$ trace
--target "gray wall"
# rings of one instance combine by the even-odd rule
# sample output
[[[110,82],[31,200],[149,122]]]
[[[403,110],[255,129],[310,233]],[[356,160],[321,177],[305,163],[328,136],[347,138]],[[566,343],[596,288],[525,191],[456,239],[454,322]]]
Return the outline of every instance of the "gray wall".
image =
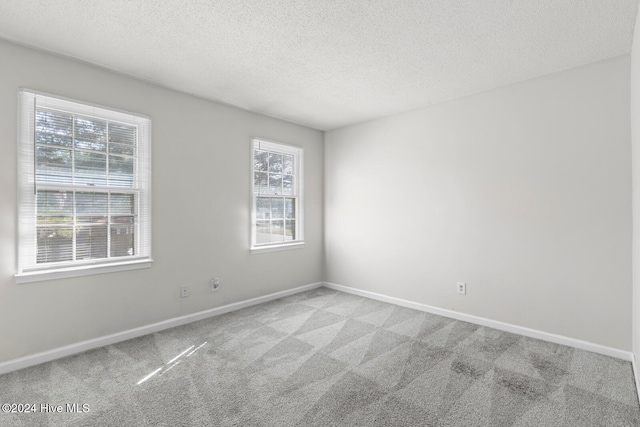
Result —
[[[626,350],[631,350],[631,180],[629,103],[630,57],[624,56],[395,116],[329,132],[325,139],[325,214],[326,278],[330,282]],[[456,295],[455,282],[467,282],[467,296]]]
[[[320,281],[322,277],[323,237],[322,222],[323,200],[323,132],[203,100],[70,60],[0,41],[0,247],[0,362],[199,311]],[[17,93],[19,86],[151,116],[153,136],[152,249],[155,262],[151,269],[16,285],[14,277],[16,261],[16,161]],[[249,253],[250,175],[250,139],[255,136],[301,146],[305,148],[305,249],[256,254]],[[221,277],[221,291],[209,292],[208,280],[212,277]],[[179,299],[179,285],[191,285],[191,297]]]
[[[192,97],[70,60],[0,41],[0,325],[0,362],[124,330],[322,280],[325,271],[327,281],[627,350],[631,350],[631,175],[629,121],[629,57],[621,57],[411,112],[327,133],[324,153],[322,132]],[[16,245],[16,146],[17,90],[20,86],[152,116],[153,125],[153,265],[151,269],[16,285],[14,278]],[[253,135],[305,147],[305,249],[250,255],[249,250],[250,139]],[[208,278],[221,277],[222,289],[216,293],[208,292]],[[455,281],[468,282],[468,295],[455,295]],[[191,285],[191,297],[180,300],[177,289],[183,284]],[[323,209],[327,234],[323,250]],[[633,350],[640,351],[637,337]]]
[[[633,192],[632,196],[633,204],[633,323],[633,351],[637,367],[640,355],[640,233],[640,74],[640,30],[640,9],[636,19],[631,58],[631,118],[632,148]],[[640,379],[639,372],[635,371],[636,378]]]

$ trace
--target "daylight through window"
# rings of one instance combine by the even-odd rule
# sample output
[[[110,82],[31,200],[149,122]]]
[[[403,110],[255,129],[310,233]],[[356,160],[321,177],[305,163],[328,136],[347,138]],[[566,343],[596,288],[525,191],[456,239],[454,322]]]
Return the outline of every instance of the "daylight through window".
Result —
[[[252,247],[255,248],[302,243],[302,148],[262,140],[253,139],[253,198]]]
[[[144,117],[87,105],[22,90],[21,95],[20,174],[19,277],[73,268],[150,261],[150,120]]]

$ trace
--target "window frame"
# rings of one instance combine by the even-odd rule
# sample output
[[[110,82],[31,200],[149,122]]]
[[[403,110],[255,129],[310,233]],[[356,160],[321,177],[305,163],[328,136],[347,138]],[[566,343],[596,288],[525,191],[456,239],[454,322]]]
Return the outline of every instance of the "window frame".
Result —
[[[257,137],[251,139],[251,159],[250,166],[251,170],[250,181],[251,188],[250,192],[251,196],[251,222],[250,249],[251,253],[259,253],[303,248],[305,244],[304,237],[304,181],[303,177],[304,167],[304,151],[302,147],[269,140]],[[294,156],[294,169],[295,183],[293,186],[293,193],[291,197],[296,199],[295,230],[296,239],[289,241],[263,243],[257,244],[257,199],[259,195],[255,190],[254,166],[256,149],[261,149]]]
[[[19,88],[18,96],[19,113],[18,118],[18,219],[16,270],[15,278],[17,283],[24,283],[70,277],[121,271],[151,267],[153,261],[151,255],[151,119],[147,116],[23,88]],[[133,185],[129,187],[75,183],[70,184],[36,183],[36,109],[44,109],[135,126],[137,130],[136,145],[134,154]],[[135,208],[131,215],[137,219],[131,224],[135,228],[133,245],[135,255],[127,256],[114,256],[108,253],[105,258],[66,261],[37,264],[38,245],[34,242],[37,238],[37,217],[36,194],[39,185],[43,191],[68,191],[74,194],[83,192],[113,194],[121,192],[136,195]],[[74,207],[73,224],[77,224],[77,215]],[[109,160],[110,153],[107,149],[105,153],[105,161]],[[110,211],[112,206],[109,201],[107,215],[111,217]],[[112,231],[107,224],[107,236]],[[119,153],[114,153],[115,157],[120,157]],[[74,145],[70,150],[77,150]]]

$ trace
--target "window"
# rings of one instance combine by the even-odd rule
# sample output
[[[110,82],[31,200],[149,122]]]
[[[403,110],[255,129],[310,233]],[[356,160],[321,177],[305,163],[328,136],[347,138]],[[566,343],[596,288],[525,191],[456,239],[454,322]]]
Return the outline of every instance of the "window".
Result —
[[[19,212],[18,265],[17,282],[23,282],[136,268],[149,267],[151,261],[150,230],[150,118],[79,103],[25,90],[20,90],[19,174]]]
[[[253,207],[252,205],[252,251],[269,250],[303,246],[303,194],[302,170],[303,152],[302,148],[271,142],[255,138],[252,142]]]

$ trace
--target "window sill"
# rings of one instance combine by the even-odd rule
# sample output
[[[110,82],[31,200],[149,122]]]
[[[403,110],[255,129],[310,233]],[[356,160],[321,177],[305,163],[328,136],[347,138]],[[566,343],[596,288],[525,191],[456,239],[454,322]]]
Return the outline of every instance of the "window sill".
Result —
[[[148,268],[152,266],[153,260],[147,259],[118,263],[114,263],[99,265],[89,265],[70,267],[40,271],[33,271],[17,274],[15,276],[17,284],[65,278],[91,275],[130,270]]]
[[[262,253],[280,251],[286,250],[299,249],[304,248],[305,244],[304,242],[298,242],[292,243],[279,245],[259,246],[251,247],[250,251],[253,254],[258,253]]]

